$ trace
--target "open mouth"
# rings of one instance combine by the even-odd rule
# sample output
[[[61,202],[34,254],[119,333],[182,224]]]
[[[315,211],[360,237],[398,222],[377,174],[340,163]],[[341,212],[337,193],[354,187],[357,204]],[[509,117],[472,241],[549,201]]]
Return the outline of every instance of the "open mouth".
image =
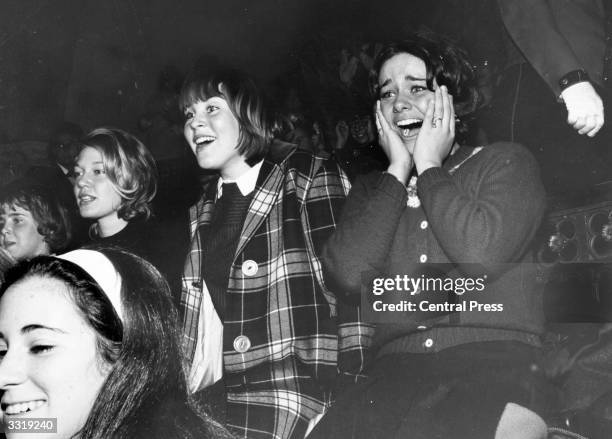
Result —
[[[403,137],[408,137],[422,126],[423,122],[422,119],[411,118],[409,119],[404,119],[397,122],[396,121],[396,125],[400,130]]]
[[[368,140],[368,133],[366,132],[355,132],[357,133],[353,133],[352,135],[355,140],[360,143],[363,143]]]
[[[31,401],[8,404],[3,402],[1,405],[2,412],[6,415],[14,416],[24,414],[35,410],[41,407],[45,402],[44,400],[33,400]]]
[[[86,194],[82,194],[78,196],[79,207],[80,206],[84,206],[89,204],[93,202],[96,198],[93,196]]]
[[[216,137],[207,135],[203,136],[200,136],[194,137],[194,142],[198,151],[216,140]]]

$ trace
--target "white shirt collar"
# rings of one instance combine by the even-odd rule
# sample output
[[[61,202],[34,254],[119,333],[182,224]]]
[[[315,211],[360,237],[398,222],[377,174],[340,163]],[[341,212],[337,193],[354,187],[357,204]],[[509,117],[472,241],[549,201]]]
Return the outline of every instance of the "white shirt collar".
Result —
[[[243,196],[249,195],[255,188],[260,169],[263,163],[263,159],[253,166],[246,172],[237,178],[232,180],[229,179],[225,180],[221,177],[219,179],[217,185],[217,199],[222,198],[222,184],[235,182]]]

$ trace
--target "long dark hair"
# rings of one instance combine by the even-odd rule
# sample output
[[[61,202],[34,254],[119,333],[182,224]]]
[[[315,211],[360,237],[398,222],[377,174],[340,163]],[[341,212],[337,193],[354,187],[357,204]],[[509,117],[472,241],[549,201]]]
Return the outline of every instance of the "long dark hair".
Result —
[[[74,263],[49,256],[40,256],[19,264],[7,272],[6,281],[0,290],[0,296],[14,283],[26,277],[39,276],[54,278],[65,283],[78,310],[97,335],[100,358],[110,366],[111,370],[100,391],[84,426],[78,434],[79,439],[94,439],[171,438],[190,439],[215,437],[226,438],[232,437],[224,428],[188,402],[182,350],[179,343],[179,331],[177,311],[173,305],[168,284],[155,267],[141,258],[120,249],[89,247],[102,253],[112,262],[122,279],[121,299],[123,308],[123,322],[119,317],[110,301],[90,275]]]

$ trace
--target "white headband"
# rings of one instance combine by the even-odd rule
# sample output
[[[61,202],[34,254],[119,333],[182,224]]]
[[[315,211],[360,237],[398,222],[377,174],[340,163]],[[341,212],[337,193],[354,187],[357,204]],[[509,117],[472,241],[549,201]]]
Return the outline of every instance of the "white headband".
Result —
[[[122,279],[109,259],[100,252],[92,250],[78,249],[58,256],[58,258],[66,260],[77,265],[87,272],[97,283],[108,297],[120,319],[123,321],[123,307],[121,301],[121,291]]]

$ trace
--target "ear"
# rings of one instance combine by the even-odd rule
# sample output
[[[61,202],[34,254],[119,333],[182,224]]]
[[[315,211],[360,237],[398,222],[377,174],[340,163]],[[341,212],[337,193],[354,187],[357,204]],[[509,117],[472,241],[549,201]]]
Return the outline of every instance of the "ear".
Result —
[[[101,358],[98,358],[96,366],[100,375],[103,377],[103,383],[107,382],[110,375],[112,373],[116,366],[116,361],[111,363],[106,361]]]
[[[107,340],[103,341],[97,338],[96,341],[96,366],[100,373],[106,377],[109,375],[114,368],[119,357],[121,352],[122,344],[121,342],[112,342]],[[109,350],[110,357],[112,357],[112,361],[107,361],[102,353],[102,350]]]
[[[98,363],[98,368],[100,372],[103,376],[108,377],[113,368],[113,365],[105,361],[100,359]]]

